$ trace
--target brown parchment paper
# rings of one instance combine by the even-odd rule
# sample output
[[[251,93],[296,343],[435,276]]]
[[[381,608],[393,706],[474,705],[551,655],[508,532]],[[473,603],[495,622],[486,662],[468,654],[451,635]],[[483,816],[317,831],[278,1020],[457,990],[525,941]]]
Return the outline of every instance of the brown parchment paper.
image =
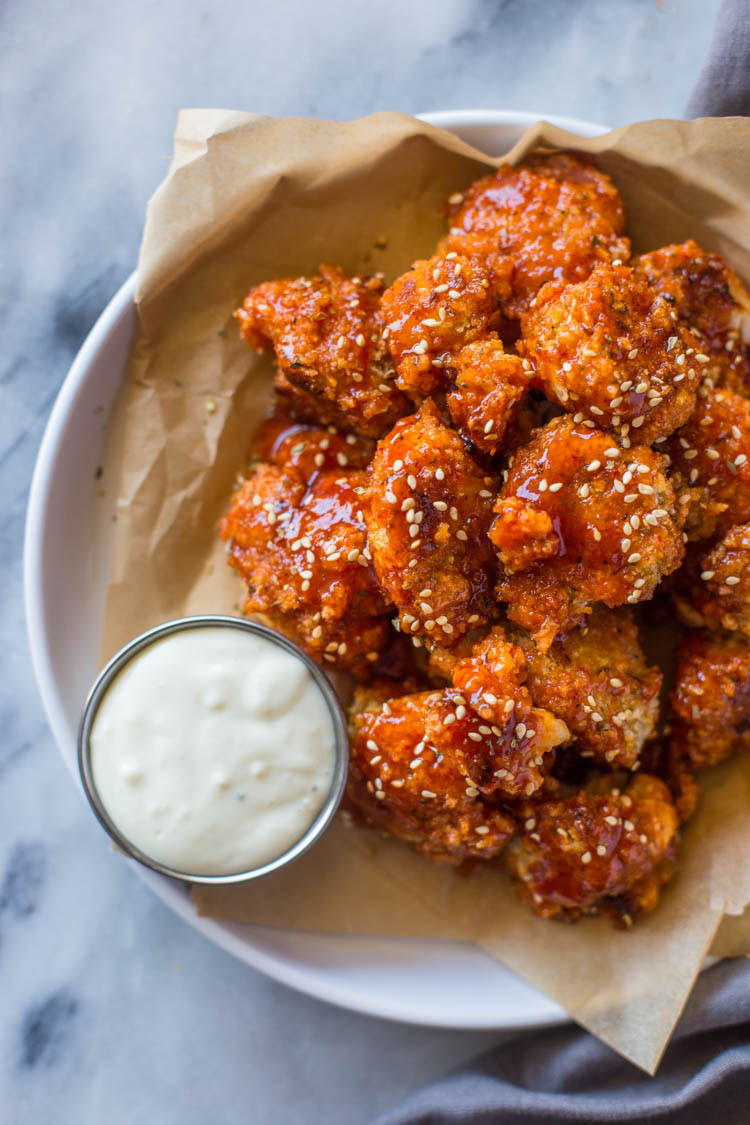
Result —
[[[241,344],[231,314],[249,286],[267,278],[311,272],[326,259],[351,272],[383,270],[389,278],[432,250],[443,229],[442,202],[497,162],[448,134],[403,115],[386,112],[352,123],[267,118],[237,112],[196,110],[180,113],[170,171],[149,204],[138,269],[137,302],[140,326],[118,412],[120,441],[111,440],[104,460],[106,477],[117,489],[117,516],[103,637],[104,658],[141,630],[188,611],[239,612],[241,583],[228,569],[215,529],[270,396],[271,368]],[[198,911],[225,919],[317,931],[472,940],[560,1003],[577,1021],[645,1070],[653,1072],[724,915],[739,915],[750,900],[750,760],[737,759],[707,775],[699,811],[689,826],[681,855],[681,874],[667,890],[658,911],[627,933],[596,920],[570,926],[542,922],[519,903],[501,872],[486,870],[466,879],[368,831],[336,822],[316,848],[288,869],[253,885],[192,889]],[[506,157],[515,161],[540,144],[596,152],[624,196],[635,251],[691,238],[726,255],[742,276],[750,277],[749,120],[728,118],[693,122],[651,121],[585,141],[542,122],[530,129]],[[719,954],[750,952],[750,927],[730,917],[719,932]]]

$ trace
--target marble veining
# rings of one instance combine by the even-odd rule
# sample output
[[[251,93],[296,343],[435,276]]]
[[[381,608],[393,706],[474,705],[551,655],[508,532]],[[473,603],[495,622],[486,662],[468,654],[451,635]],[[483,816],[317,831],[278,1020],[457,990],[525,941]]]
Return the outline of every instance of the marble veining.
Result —
[[[98,313],[135,264],[145,203],[166,168],[177,109],[183,105],[225,106],[276,114],[312,114],[347,119],[384,107],[414,111],[478,105],[555,112],[616,124],[647,116],[679,116],[703,59],[719,0],[391,0],[372,5],[300,0],[271,5],[255,0],[168,0],[102,5],[95,0],[5,0],[0,7],[0,99],[4,108],[0,184],[2,348],[0,352],[0,662],[0,1122],[4,1125],[124,1125],[138,1119],[161,1124],[366,1122],[417,1086],[501,1038],[491,1033],[457,1033],[398,1026],[341,1011],[287,990],[228,957],[174,917],[110,850],[74,787],[48,732],[33,680],[24,633],[20,560],[28,482],[46,418],[67,368]]]

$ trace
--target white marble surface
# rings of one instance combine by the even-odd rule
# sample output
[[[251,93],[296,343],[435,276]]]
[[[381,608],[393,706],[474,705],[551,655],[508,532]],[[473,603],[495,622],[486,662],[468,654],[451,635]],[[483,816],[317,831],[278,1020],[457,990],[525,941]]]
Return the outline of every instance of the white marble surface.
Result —
[[[138,1119],[159,1124],[367,1122],[415,1087],[499,1039],[498,1035],[419,1030],[360,1017],[294,994],[229,958],[171,915],[109,849],[72,785],[47,729],[31,675],[23,626],[20,556],[27,486],[46,417],[70,361],[103,305],[134,265],[145,202],[166,168],[177,109],[196,105],[349,118],[383,107],[412,111],[467,106],[507,107],[575,115],[613,124],[648,116],[679,116],[706,49],[718,0],[386,0],[373,4],[296,0],[171,0],[98,3],[94,0],[5,0],[0,8],[3,157],[0,163],[2,362],[0,381],[0,568],[0,998],[0,1120],[6,1125],[118,1125]]]

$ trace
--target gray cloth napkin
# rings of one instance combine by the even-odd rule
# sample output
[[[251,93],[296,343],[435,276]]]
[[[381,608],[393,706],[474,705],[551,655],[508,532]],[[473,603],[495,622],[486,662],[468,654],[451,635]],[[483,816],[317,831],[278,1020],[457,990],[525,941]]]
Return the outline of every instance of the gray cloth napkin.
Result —
[[[701,975],[655,1078],[647,1076],[588,1034],[572,1026],[521,1035],[413,1095],[401,1107],[379,1118],[376,1125],[535,1125],[548,1122],[662,1122],[671,1125],[748,1125],[750,1121],[750,961],[744,958],[723,962]],[[709,57],[686,109],[686,117],[737,115],[750,115],[750,0],[725,0],[718,18]]]
[[[750,2],[746,0],[724,0],[718,16],[708,58],[686,107],[685,116],[689,119],[707,116],[750,116]]]
[[[490,1052],[410,1097],[401,1107],[379,1118],[375,1125],[535,1125],[572,1122],[650,1122],[674,1125],[749,1125],[750,1108],[750,964],[744,958],[721,962],[701,976],[655,1078],[650,1078],[588,1034],[570,1026],[523,1035]]]

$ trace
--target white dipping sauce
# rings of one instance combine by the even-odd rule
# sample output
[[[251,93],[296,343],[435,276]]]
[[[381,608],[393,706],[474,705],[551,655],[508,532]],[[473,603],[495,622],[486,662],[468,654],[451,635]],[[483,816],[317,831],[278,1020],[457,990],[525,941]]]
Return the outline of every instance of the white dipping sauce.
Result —
[[[330,790],[335,760],[334,724],[323,694],[303,662],[270,640],[235,627],[206,626],[170,634],[135,655],[108,687],[96,713],[90,737],[92,778],[105,809],[124,837],[147,856],[177,871],[199,875],[223,875],[254,869],[282,855],[306,833]]]

